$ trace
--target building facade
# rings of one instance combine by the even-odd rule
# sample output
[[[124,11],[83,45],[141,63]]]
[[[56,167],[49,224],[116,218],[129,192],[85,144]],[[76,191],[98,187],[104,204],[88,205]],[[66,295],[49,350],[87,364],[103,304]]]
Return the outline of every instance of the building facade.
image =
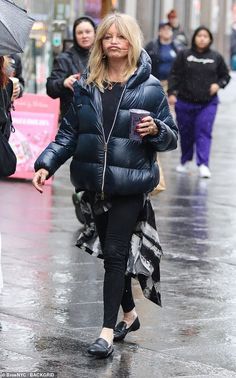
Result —
[[[143,31],[145,42],[149,41],[156,36],[157,31],[160,20],[165,20],[169,11],[174,8],[177,12],[180,23],[190,41],[193,30],[198,26],[203,24],[209,27],[213,34],[215,40],[214,47],[220,51],[227,59],[229,48],[229,39],[233,17],[233,6],[236,2],[236,0],[141,0],[43,0],[39,1],[35,0],[15,0],[18,4],[27,8],[34,14],[38,13],[42,14],[44,13],[52,19],[56,15],[58,11],[64,12],[68,24],[71,24],[76,17],[84,13],[89,14],[98,20],[111,10],[117,10],[131,15],[137,18]]]
[[[121,11],[131,14],[136,17],[139,22],[144,34],[145,42],[156,37],[159,22],[167,19],[167,13],[172,9],[176,9],[180,23],[190,42],[193,31],[200,25],[204,25],[210,28],[214,36],[214,47],[222,53],[227,61],[229,60],[229,45],[233,13],[233,8],[234,0],[148,0],[144,1],[140,0],[118,0],[117,8]]]
[[[53,54],[59,52],[62,48],[64,39],[71,38],[71,32],[73,23],[76,18],[84,14],[90,15],[98,22],[106,14],[115,10],[129,14],[137,18],[143,32],[145,44],[156,37],[159,22],[167,19],[167,13],[174,8],[177,12],[180,24],[190,43],[193,31],[200,25],[205,25],[212,31],[214,38],[214,43],[213,47],[223,54],[226,61],[230,64],[230,38],[233,21],[236,25],[236,0],[39,0],[15,0],[15,3],[27,9],[29,13],[36,19],[28,45],[23,56],[25,77],[30,84],[28,90],[33,91],[44,90],[45,84],[45,77],[47,77],[50,71],[52,62]]]
[[[236,0],[144,0],[70,0],[71,6],[75,11],[74,16],[77,11],[83,12],[83,10],[88,13],[92,10],[96,10],[96,14],[97,18],[102,17],[110,11],[115,10],[129,14],[136,17],[143,31],[145,43],[150,40],[156,37],[159,22],[167,18],[167,13],[172,9],[176,9],[180,23],[190,42],[193,31],[200,25],[204,25],[210,28],[214,36],[214,47],[222,53],[227,61],[229,60],[229,44],[234,11],[233,11]]]

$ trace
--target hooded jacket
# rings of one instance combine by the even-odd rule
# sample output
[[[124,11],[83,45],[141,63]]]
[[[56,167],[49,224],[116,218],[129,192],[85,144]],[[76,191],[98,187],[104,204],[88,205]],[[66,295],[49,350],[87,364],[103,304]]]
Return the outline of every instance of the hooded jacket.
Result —
[[[83,20],[90,22],[94,28],[94,30],[96,26],[94,22],[89,16],[83,16],[75,20],[73,28],[73,46],[66,51],[61,53],[54,59],[53,66],[51,74],[47,79],[46,87],[46,91],[49,97],[55,98],[60,98],[60,104],[61,118],[65,115],[69,108],[73,98],[73,92],[68,88],[64,88],[64,80],[71,75],[82,73],[86,68],[88,62],[89,56],[89,49],[85,49],[79,46],[76,40],[75,31],[77,24]]]
[[[137,193],[146,193],[152,191],[159,181],[159,171],[155,159],[157,151],[163,151],[175,149],[177,144],[177,128],[170,113],[166,97],[158,80],[151,75],[151,63],[147,53],[143,50],[141,54],[137,70],[129,79],[124,87],[117,109],[115,122],[106,141],[103,126],[103,116],[102,103],[100,91],[96,86],[86,84],[86,78],[82,78],[74,84],[74,100],[69,111],[63,119],[55,141],[49,145],[36,161],[35,166],[36,171],[41,168],[46,168],[51,176],[69,157],[73,156],[70,168],[71,172],[71,180],[76,189],[94,191],[98,193],[103,193],[125,195]],[[129,139],[130,113],[131,108],[141,109],[149,111],[157,124],[159,131],[157,135],[146,137],[140,142]]]

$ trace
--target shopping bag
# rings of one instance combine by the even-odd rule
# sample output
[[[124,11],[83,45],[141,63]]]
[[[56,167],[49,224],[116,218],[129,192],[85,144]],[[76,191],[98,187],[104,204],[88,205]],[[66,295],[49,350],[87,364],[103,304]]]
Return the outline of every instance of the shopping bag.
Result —
[[[156,195],[165,190],[166,190],[166,185],[163,171],[162,166],[159,159],[157,157],[157,161],[159,168],[159,182],[158,184],[150,194],[152,195]]]

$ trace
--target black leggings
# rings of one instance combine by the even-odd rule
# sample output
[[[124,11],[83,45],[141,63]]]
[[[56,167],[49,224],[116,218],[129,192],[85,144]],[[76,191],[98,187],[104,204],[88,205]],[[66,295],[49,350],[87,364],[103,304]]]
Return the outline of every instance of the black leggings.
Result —
[[[104,307],[104,316],[103,327],[114,329],[116,323],[120,304],[125,312],[130,312],[135,306],[133,299],[131,285],[131,277],[125,276],[131,237],[140,212],[143,206],[143,194],[138,195],[122,196],[113,197],[111,201],[112,207],[106,212],[99,215],[94,215],[96,225],[104,257],[104,266],[105,270],[103,291]]]

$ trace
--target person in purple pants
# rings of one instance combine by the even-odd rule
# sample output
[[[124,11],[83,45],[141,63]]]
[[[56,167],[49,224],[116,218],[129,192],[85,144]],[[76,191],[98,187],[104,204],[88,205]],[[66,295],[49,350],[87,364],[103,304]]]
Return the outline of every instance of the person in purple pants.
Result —
[[[212,177],[209,168],[209,162],[213,125],[219,101],[217,94],[220,88],[224,88],[228,83],[230,79],[229,71],[223,57],[217,52],[209,48],[213,42],[213,36],[209,29],[203,26],[199,26],[195,31],[193,35],[191,48],[180,51],[175,59],[168,81],[168,97],[170,105],[175,105],[176,117],[180,134],[181,156],[181,161],[176,170],[180,173],[184,173],[189,171],[189,163],[193,158],[195,151],[196,155],[196,163],[199,168],[199,177],[208,178]]]

